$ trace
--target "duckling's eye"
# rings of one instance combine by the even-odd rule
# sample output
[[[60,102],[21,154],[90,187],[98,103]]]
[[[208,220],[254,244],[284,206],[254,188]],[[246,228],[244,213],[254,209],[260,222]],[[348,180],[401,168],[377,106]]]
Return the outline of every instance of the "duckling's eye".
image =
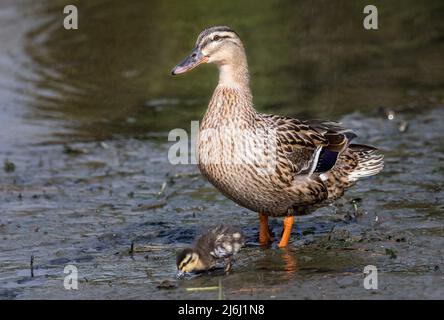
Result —
[[[218,41],[222,39],[223,38],[217,35],[216,34],[213,38],[213,41]]]
[[[178,268],[181,270],[187,265],[191,262],[192,258],[193,258],[192,255],[188,254],[187,254],[180,264]]]

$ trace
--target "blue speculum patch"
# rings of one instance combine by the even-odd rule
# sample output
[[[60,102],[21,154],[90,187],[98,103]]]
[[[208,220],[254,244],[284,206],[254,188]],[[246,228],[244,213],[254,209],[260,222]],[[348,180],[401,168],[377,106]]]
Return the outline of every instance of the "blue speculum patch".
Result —
[[[320,173],[326,172],[327,171],[331,169],[335,164],[339,153],[337,152],[322,148],[319,157],[315,172]]]

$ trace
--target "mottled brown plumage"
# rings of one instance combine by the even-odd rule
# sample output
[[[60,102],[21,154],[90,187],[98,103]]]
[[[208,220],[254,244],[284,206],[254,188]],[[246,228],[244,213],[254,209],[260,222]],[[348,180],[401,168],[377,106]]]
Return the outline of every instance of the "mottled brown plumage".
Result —
[[[363,145],[349,144],[355,135],[337,122],[317,120],[305,121],[287,117],[259,113],[254,108],[249,83],[248,67],[244,47],[237,34],[227,27],[213,27],[205,30],[199,35],[193,54],[173,70],[173,74],[185,72],[203,62],[216,64],[219,69],[219,82],[209,103],[207,111],[201,123],[197,146],[199,167],[203,175],[226,196],[242,206],[265,215],[282,216],[295,213],[304,214],[339,197],[359,178],[376,174],[382,170],[383,166],[382,156],[377,154],[375,148]]]
[[[234,226],[221,224],[208,230],[197,238],[193,247],[183,249],[178,253],[176,261],[178,272],[178,276],[180,277],[185,273],[208,270],[216,267],[218,263],[223,262],[225,263],[225,271],[230,271],[233,258],[245,244],[245,239],[241,229]]]

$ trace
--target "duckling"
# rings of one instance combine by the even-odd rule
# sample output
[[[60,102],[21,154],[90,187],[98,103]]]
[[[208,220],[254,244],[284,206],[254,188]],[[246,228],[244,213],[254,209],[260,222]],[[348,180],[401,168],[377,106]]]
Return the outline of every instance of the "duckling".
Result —
[[[241,206],[259,213],[259,243],[268,244],[274,240],[268,229],[268,216],[277,217],[284,216],[284,227],[279,247],[284,247],[288,245],[295,215],[308,214],[342,196],[346,190],[359,179],[377,174],[383,169],[383,157],[375,147],[361,144],[352,144],[351,140],[357,136],[338,122],[317,120],[299,120],[295,118],[260,113],[255,110],[250,88],[248,66],[244,46],[238,34],[228,26],[214,26],[204,30],[199,34],[194,48],[189,56],[172,70],[173,75],[185,73],[204,63],[213,63],[219,68],[219,80],[200,126],[197,145],[198,166],[203,176],[226,196]]]
[[[209,230],[197,238],[194,247],[184,249],[178,253],[176,262],[178,270],[177,276],[180,277],[185,273],[209,270],[216,267],[219,262],[224,261],[225,263],[225,272],[229,272],[231,270],[233,258],[245,244],[244,236],[241,230],[235,227],[227,225],[219,225]]]

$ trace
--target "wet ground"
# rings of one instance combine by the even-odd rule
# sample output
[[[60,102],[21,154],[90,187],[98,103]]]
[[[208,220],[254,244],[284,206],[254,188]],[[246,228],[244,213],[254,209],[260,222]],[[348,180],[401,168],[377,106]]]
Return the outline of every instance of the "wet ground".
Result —
[[[353,298],[444,298],[444,144],[444,76],[442,7],[437,0],[411,9],[393,5],[382,7],[391,22],[372,36],[360,29],[362,7],[342,1],[334,15],[325,2],[305,7],[283,2],[279,8],[266,4],[224,6],[209,14],[204,7],[135,1],[132,6],[122,7],[115,1],[92,1],[78,4],[81,17],[78,31],[67,31],[60,28],[63,3],[3,1],[0,7],[0,299],[30,299],[34,298],[205,299],[274,298],[278,299]],[[256,104],[260,110],[308,118],[332,118],[357,131],[360,141],[380,147],[386,158],[385,171],[374,177],[361,181],[340,201],[309,216],[298,217],[288,249],[262,248],[257,244],[257,215],[233,204],[204,180],[194,165],[175,166],[168,162],[168,131],[177,127],[189,129],[190,120],[200,120],[215,82],[215,69],[205,66],[187,77],[171,78],[167,73],[190,49],[195,37],[203,26],[219,22],[222,13],[246,40]],[[239,256],[231,274],[204,274],[175,281],[175,251],[189,244],[203,228],[220,222],[241,225],[247,237],[247,245]],[[70,263],[79,269],[79,290],[64,290],[64,268]],[[379,273],[378,290],[365,290],[363,268],[375,264]],[[277,238],[281,234],[281,219],[273,219],[271,225]],[[251,13],[247,19],[239,19],[239,13]],[[33,256],[33,277],[29,265]],[[345,19],[357,15],[357,21]]]

